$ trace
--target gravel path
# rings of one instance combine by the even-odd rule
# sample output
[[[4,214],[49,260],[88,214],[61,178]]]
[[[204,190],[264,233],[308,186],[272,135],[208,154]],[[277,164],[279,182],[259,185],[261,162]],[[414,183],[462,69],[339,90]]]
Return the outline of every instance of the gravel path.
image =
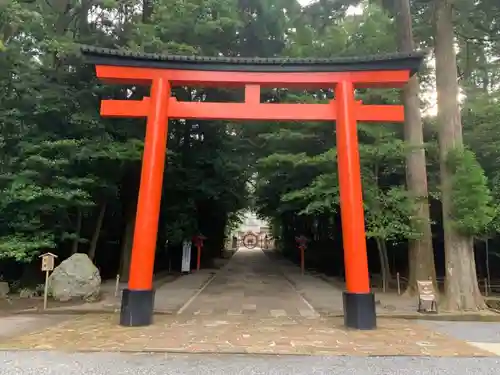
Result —
[[[0,352],[0,374],[5,375],[153,375],[213,375],[294,375],[298,374],[309,375],[329,374],[350,375],[469,375],[477,374],[484,375],[498,374],[500,359],[493,358],[473,359],[442,358],[438,359],[403,357],[364,358],[358,357],[314,357],[242,356],[222,355],[218,356],[196,355],[167,355],[96,353],[73,354],[50,352]]]

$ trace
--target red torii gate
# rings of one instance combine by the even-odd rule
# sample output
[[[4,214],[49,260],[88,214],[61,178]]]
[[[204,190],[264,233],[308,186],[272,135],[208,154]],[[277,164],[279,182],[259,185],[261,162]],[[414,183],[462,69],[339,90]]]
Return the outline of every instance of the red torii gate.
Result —
[[[336,121],[336,136],[346,284],[344,295],[344,320],[347,327],[362,329],[376,329],[375,299],[370,287],[367,257],[357,132],[357,122],[403,122],[405,109],[400,105],[365,105],[355,99],[355,89],[368,87],[401,88],[419,68],[424,57],[423,53],[396,54],[364,57],[327,59],[233,58],[144,54],[83,46],[82,51],[88,62],[95,64],[98,77],[106,82],[150,86],[150,96],[139,100],[102,100],[101,115],[115,117],[146,117],[147,121],[139,195],[128,286],[122,293],[120,324],[126,326],[142,326],[152,324],[154,305],[153,272],[169,119],[275,120],[280,121]],[[281,104],[261,103],[260,93],[261,87],[284,88],[335,88],[335,99],[326,104]],[[245,99],[243,103],[182,102],[171,95],[172,86],[245,86]]]

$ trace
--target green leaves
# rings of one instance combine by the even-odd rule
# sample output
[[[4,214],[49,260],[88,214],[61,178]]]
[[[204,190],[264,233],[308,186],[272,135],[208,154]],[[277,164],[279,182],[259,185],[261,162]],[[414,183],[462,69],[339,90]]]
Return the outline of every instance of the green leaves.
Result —
[[[0,256],[29,261],[39,252],[50,247],[63,253],[75,238],[84,249],[92,235],[97,206],[106,203],[113,222],[103,224],[110,242],[120,242],[121,212],[135,210],[144,138],[144,120],[100,118],[98,111],[100,98],[141,99],[148,89],[98,84],[92,67],[84,65],[77,51],[80,44],[162,53],[238,56],[280,56],[323,57],[371,54],[396,50],[393,19],[377,5],[390,6],[386,1],[370,2],[359,15],[346,14],[347,9],[360,1],[317,1],[302,9],[296,0],[182,0],[128,1],[104,0],[27,2],[14,0],[0,3],[0,209]],[[254,123],[236,124],[217,121],[170,120],[166,171],[164,177],[160,232],[173,244],[198,231],[220,233],[224,227],[238,222],[238,211],[252,204],[262,216],[270,217],[283,236],[293,231],[314,231],[332,234],[332,223],[339,210],[339,197],[334,123]],[[494,231],[497,216],[485,208],[479,217],[471,211],[482,205],[493,206],[486,193],[462,202],[488,182],[494,200],[500,199],[499,176],[498,107],[499,45],[494,33],[497,24],[493,0],[480,0],[473,10],[467,2],[457,1],[457,23],[460,51],[459,62],[467,98],[464,107],[465,136],[489,179],[486,183],[468,158],[455,163],[456,185],[469,191],[456,193],[458,223],[470,232],[481,232],[492,214],[488,231]],[[402,140],[402,125],[382,124],[358,124],[368,235],[392,243],[419,235],[409,226],[413,205],[404,188],[406,147]],[[308,91],[279,88],[263,88],[263,102],[313,103],[330,101],[334,96],[331,87]],[[207,101],[240,101],[242,92],[209,88],[174,87],[178,100]],[[413,0],[416,29],[423,45],[431,44],[428,3]],[[366,104],[399,103],[398,90],[359,90],[356,95]],[[486,17],[483,26],[469,18],[473,11]],[[82,233],[76,233],[76,212],[83,217]]]
[[[302,189],[293,191],[284,195],[281,199],[285,202],[301,201],[306,203],[306,207],[297,213],[304,215],[316,215],[320,214],[333,215],[338,212],[340,200],[339,197],[338,178],[336,173],[332,173],[330,174],[322,174],[315,178],[313,182],[308,186]]]
[[[456,148],[448,153],[447,160],[447,166],[452,175],[451,179],[452,189],[451,197],[452,203],[452,208],[451,213],[453,224],[462,235],[469,236],[479,236],[487,231],[489,225],[495,217],[497,213],[497,209],[494,204],[492,195],[487,182],[488,182],[483,170],[477,161],[474,153],[467,149]]]
[[[52,234],[48,232],[38,231],[30,235],[14,234],[0,237],[0,259],[5,258],[10,258],[22,262],[29,262],[34,260],[39,254],[41,249],[48,250],[56,247],[56,243]]]
[[[415,239],[420,238],[421,234],[410,220],[414,213],[414,206],[410,196],[403,186],[393,186],[385,190],[379,187],[371,186],[364,189],[366,232],[366,236],[390,242],[397,242],[410,239]]]
[[[257,165],[257,205],[261,213],[278,219],[290,214],[294,219],[287,218],[281,229],[286,232],[286,225],[290,225],[297,231],[303,231],[322,218],[328,217],[330,221],[339,214],[340,207],[334,127],[325,123],[312,124],[280,124],[278,129],[269,123],[261,136],[267,143],[262,151],[263,155]],[[419,237],[420,233],[409,223],[414,211],[414,205],[404,187],[406,146],[402,140],[402,125],[382,124],[358,124],[366,224],[368,236],[391,243]],[[293,56],[308,56],[361,55],[396,50],[392,21],[381,9],[374,6],[367,7],[361,16],[338,17],[334,22],[327,22],[321,26],[324,21],[316,11],[321,7],[325,7],[326,3],[318,3],[305,10],[306,16],[312,17],[311,23],[297,27],[297,31],[291,35],[287,49]],[[366,104],[395,104],[400,100],[396,90],[359,90],[358,95]],[[273,100],[279,102],[318,102],[318,98],[332,97],[327,90],[307,93],[277,92]],[[328,11],[343,12],[342,6]],[[316,33],[308,33],[314,28]]]

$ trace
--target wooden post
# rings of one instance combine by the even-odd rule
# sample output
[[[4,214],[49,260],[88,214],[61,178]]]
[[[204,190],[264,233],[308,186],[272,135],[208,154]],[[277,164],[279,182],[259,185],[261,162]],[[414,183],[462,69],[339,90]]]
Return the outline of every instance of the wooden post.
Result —
[[[150,99],[148,103],[148,111],[139,191],[128,284],[128,288],[123,291],[120,318],[120,325],[125,326],[146,326],[152,324],[154,305],[153,274],[157,237],[164,169],[165,164],[168,129],[168,105],[170,101],[171,88],[168,80],[163,77],[157,77],[152,82]]]
[[[200,269],[201,261],[201,246],[199,245],[195,246],[197,247],[197,271],[201,270]]]
[[[43,309],[45,310],[47,309],[48,297],[48,290],[49,272],[51,272],[47,270],[46,272],[45,270],[45,279],[44,292],[44,296]]]
[[[486,276],[488,288],[488,292],[491,292],[490,285],[491,287],[490,267],[489,260],[489,241],[487,238],[485,242],[486,260]]]
[[[300,253],[300,259],[301,273],[304,274],[305,272],[305,251],[307,247],[308,238],[303,235],[296,237],[296,239],[297,245],[299,249]]]
[[[300,247],[301,265],[301,272],[303,276],[305,272],[305,251],[304,246],[302,246]]]
[[[204,241],[205,240],[208,238],[203,235],[204,234],[199,234],[195,236],[192,239],[197,249],[197,271],[199,271],[201,266],[201,252],[203,247]]]
[[[337,155],[341,216],[346,284],[346,290],[344,294],[344,320],[347,327],[359,329],[376,329],[375,299],[370,287],[370,285],[365,230],[360,163],[357,130],[356,105],[353,81],[346,79],[337,84],[335,91],[335,102],[338,116],[336,124]]]
[[[119,293],[119,286],[120,280],[120,276],[118,273],[116,276],[115,289],[115,291],[114,296],[117,297]]]
[[[337,84],[336,97],[338,109],[338,116],[336,132],[337,138],[337,153],[340,195],[341,218],[342,224],[346,281],[346,288],[348,292],[365,294],[370,292],[366,244],[361,180],[356,117],[355,110],[354,88],[352,82],[344,81]]]
[[[43,305],[43,309],[45,310],[47,309],[48,301],[48,285],[50,273],[54,268],[55,263],[56,255],[51,253],[46,253],[39,256],[42,260],[41,269],[45,274],[44,297]]]

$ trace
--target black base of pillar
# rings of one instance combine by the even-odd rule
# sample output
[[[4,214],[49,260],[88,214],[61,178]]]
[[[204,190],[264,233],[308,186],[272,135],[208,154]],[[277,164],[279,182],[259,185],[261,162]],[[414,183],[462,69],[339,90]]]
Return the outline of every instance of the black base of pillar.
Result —
[[[344,319],[344,323],[346,327],[362,330],[371,330],[376,329],[376,311],[375,298],[373,293],[365,293],[361,294],[357,293],[344,292],[343,295]]]
[[[124,289],[122,293],[120,320],[120,325],[130,327],[146,326],[151,325],[153,321],[154,301],[154,290],[136,290]]]

